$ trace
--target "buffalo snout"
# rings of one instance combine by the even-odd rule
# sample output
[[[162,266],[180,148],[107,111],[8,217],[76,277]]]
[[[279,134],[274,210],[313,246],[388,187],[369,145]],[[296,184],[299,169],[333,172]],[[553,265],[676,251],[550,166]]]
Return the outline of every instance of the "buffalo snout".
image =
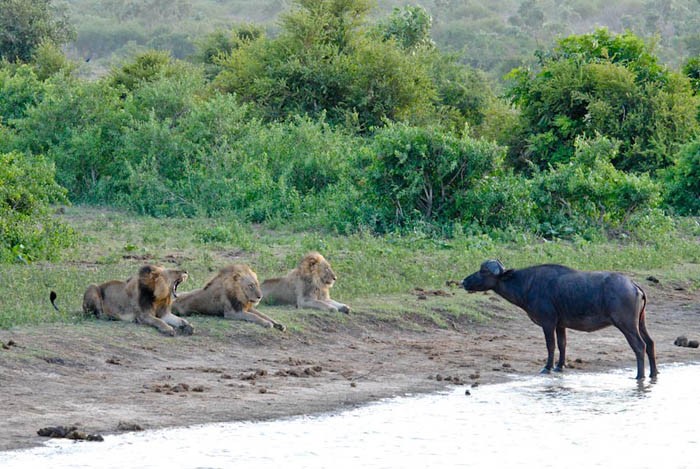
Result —
[[[478,291],[482,291],[485,289],[483,280],[477,271],[476,273],[464,278],[460,285],[464,289],[468,292],[472,293]]]

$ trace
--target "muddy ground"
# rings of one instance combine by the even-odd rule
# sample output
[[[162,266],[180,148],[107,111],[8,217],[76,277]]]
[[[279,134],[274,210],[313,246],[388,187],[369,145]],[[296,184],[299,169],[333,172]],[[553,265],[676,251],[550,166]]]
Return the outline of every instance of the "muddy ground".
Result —
[[[484,295],[483,308],[488,320],[452,322],[449,329],[426,323],[405,327],[357,313],[340,324],[330,313],[299,312],[308,316],[302,332],[266,330],[254,325],[208,318],[192,318],[198,329],[194,336],[167,338],[148,327],[125,323],[94,321],[0,331],[0,393],[0,451],[39,445],[46,440],[36,434],[42,426],[73,425],[87,432],[107,434],[128,430],[147,429],[224,421],[267,419],[337,410],[385,397],[438,390],[453,385],[469,387],[537,374],[543,364],[546,352],[542,333],[521,311],[490,293]],[[655,343],[663,380],[663,364],[700,361],[700,349],[674,346],[677,335],[700,340],[700,293],[649,283],[645,286],[649,299],[647,322]],[[630,380],[634,377],[635,358],[620,332],[612,327],[592,334],[569,332],[567,373],[587,373],[618,367],[630,367]],[[432,301],[407,294],[405,302]]]

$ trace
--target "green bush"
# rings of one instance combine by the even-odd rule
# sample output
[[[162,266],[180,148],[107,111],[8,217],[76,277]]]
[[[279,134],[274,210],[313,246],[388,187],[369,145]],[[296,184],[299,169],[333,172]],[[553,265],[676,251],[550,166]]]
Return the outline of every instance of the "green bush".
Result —
[[[61,248],[68,246],[75,240],[72,230],[53,219],[50,213],[49,204],[57,202],[66,202],[65,192],[54,180],[54,166],[43,157],[38,155],[29,157],[20,152],[0,153],[0,262],[28,262],[41,259],[53,259],[57,257]]]
[[[612,161],[618,169],[639,172],[654,172],[670,165],[677,148],[698,130],[697,114],[698,98],[693,95],[689,79],[661,65],[649,46],[629,31],[616,36],[604,29],[598,29],[594,33],[564,38],[550,51],[539,53],[540,71],[534,74],[525,69],[515,69],[510,75],[513,85],[509,92],[512,100],[521,110],[523,122],[516,137],[525,144],[511,145],[511,161],[516,165],[525,160],[542,169],[554,164],[567,162],[575,153],[574,143],[578,137],[593,138],[597,133],[620,141],[620,149]]]
[[[42,99],[45,89],[45,85],[37,76],[34,68],[28,65],[13,65],[0,63],[0,121],[11,124],[14,119],[18,119],[24,117],[27,110]]]
[[[697,138],[683,147],[679,153],[675,165],[669,169],[666,175],[666,186],[667,190],[665,196],[667,201],[679,214],[688,215],[700,215],[700,138]]]
[[[605,137],[599,136],[593,139],[577,138],[575,144],[575,155],[570,162],[558,164],[548,170],[536,174],[533,180],[533,190],[532,194],[536,217],[539,224],[537,231],[548,237],[566,237],[578,234],[589,235],[616,230],[630,230],[630,217],[658,207],[660,200],[660,186],[646,175],[639,176],[622,172],[614,167],[610,161],[615,158],[620,143]]]
[[[438,225],[447,224],[455,220],[461,220],[470,213],[462,195],[476,187],[481,179],[498,166],[503,157],[504,149],[492,143],[467,137],[456,137],[438,130],[411,126],[403,124],[391,124],[375,133],[371,149],[373,154],[368,174],[371,187],[371,197],[377,209],[378,224],[377,229],[385,231],[423,223]]]

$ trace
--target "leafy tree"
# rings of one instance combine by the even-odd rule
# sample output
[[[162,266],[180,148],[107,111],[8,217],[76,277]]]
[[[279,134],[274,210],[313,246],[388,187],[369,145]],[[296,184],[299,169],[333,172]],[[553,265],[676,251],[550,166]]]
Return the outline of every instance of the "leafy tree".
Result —
[[[53,7],[51,0],[0,0],[0,58],[11,62],[18,61],[27,62],[31,60],[36,50],[42,43],[49,42],[59,45],[64,44],[74,38],[75,34],[66,13]]]
[[[434,43],[431,36],[432,19],[426,10],[419,6],[405,6],[403,9],[395,8],[386,22],[380,26],[385,39],[395,39],[401,47],[406,50],[411,51],[421,48],[434,48]]]
[[[700,214],[700,138],[696,138],[695,140],[682,147],[680,151],[675,165],[669,169],[666,175],[666,200],[678,213],[686,215],[696,215]]]
[[[660,186],[647,175],[638,176],[626,173],[615,168],[610,161],[615,159],[620,143],[604,136],[599,135],[591,139],[577,137],[574,144],[575,152],[571,160],[565,163],[559,163],[542,172],[537,173],[533,179],[532,199],[536,208],[534,214],[539,223],[537,230],[542,234],[549,237],[566,237],[576,234],[584,234],[591,231],[605,231],[626,229],[633,215],[658,207],[661,199]]]
[[[282,19],[282,32],[278,38],[270,40],[262,38],[253,41],[235,50],[222,63],[223,69],[214,83],[222,90],[235,93],[247,102],[255,102],[268,120],[283,119],[292,115],[324,116],[332,124],[350,124],[364,130],[381,125],[385,119],[411,118],[429,108],[434,92],[425,63],[407,54],[394,43],[374,40],[360,27],[371,2],[364,0],[298,0],[296,9]]]
[[[54,166],[42,156],[29,157],[20,152],[0,153],[0,262],[27,262],[40,259],[52,259],[58,256],[60,248],[70,245],[76,239],[71,229],[53,220],[49,210],[49,203],[66,202],[65,191],[54,180]]]
[[[214,78],[222,69],[219,63],[221,59],[229,55],[236,49],[250,42],[264,37],[264,33],[263,29],[255,25],[241,25],[230,31],[221,30],[217,30],[204,36],[196,42],[197,51],[194,57],[194,62],[203,64],[206,68],[206,73],[209,78]]]
[[[693,135],[697,128],[695,117],[698,101],[692,94],[688,80],[662,66],[644,42],[629,32],[619,35],[613,35],[603,28],[594,33],[563,38],[551,52],[539,54],[541,70],[536,74],[521,68],[513,71],[510,76],[514,83],[509,92],[511,99],[521,110],[524,123],[519,134],[514,133],[511,157],[511,162],[524,161],[532,163],[541,168],[571,159],[574,154],[574,142],[578,136],[591,137],[600,134],[620,141],[620,151],[612,162],[620,169],[639,171],[653,171],[670,165],[672,156],[679,145]]]
[[[136,56],[132,61],[112,70],[110,81],[112,85],[116,87],[123,86],[127,90],[131,91],[138,87],[141,83],[155,80],[165,73],[169,73],[171,62],[171,58],[169,52],[151,50]]]
[[[700,94],[700,56],[696,57],[690,58],[683,64],[682,71],[690,80],[694,91],[696,95]]]
[[[438,225],[469,217],[469,205],[464,204],[464,194],[474,189],[480,179],[497,167],[502,158],[502,148],[492,143],[465,136],[460,138],[435,129],[409,126],[405,124],[391,124],[376,133],[372,146],[372,157],[368,172],[372,189],[371,196],[377,209],[378,230],[387,230],[423,223]]]

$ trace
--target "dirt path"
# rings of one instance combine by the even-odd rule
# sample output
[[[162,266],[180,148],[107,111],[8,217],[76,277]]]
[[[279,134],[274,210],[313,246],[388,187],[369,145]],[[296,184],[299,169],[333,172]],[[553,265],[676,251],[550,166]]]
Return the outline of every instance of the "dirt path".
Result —
[[[330,315],[311,313],[305,331],[281,333],[246,324],[197,317],[198,333],[191,337],[166,338],[149,328],[132,324],[88,321],[75,325],[56,325],[0,331],[0,388],[3,394],[0,415],[0,451],[42,444],[45,439],[35,433],[41,427],[72,424],[88,432],[112,433],[131,428],[149,429],[209,422],[264,419],[329,411],[390,396],[437,390],[453,384],[468,386],[504,381],[519,375],[534,375],[541,367],[546,354],[541,330],[527,319],[524,313],[489,293],[485,304],[491,319],[484,323],[456,323],[448,330],[425,324],[408,331],[358,314],[340,325]],[[657,345],[658,364],[700,361],[700,350],[673,346],[678,335],[700,340],[700,294],[649,285],[648,327]],[[634,367],[634,356],[620,333],[614,327],[591,334],[569,332],[569,373],[591,372],[617,367]]]

